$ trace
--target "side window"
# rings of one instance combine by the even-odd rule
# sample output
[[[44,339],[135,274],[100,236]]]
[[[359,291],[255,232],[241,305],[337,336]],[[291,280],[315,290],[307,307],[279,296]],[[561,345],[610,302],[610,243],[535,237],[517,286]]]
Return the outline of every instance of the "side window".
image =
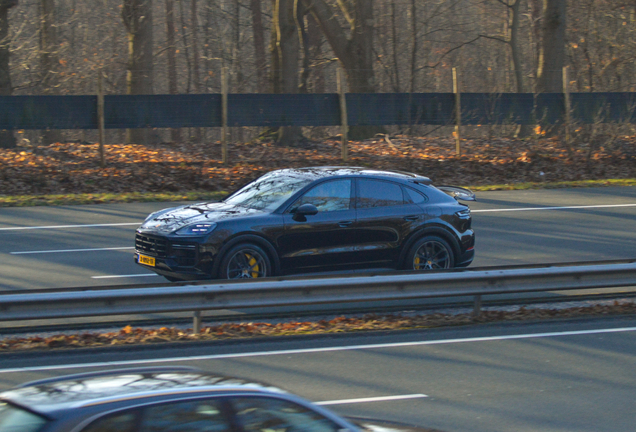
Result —
[[[200,400],[170,403],[162,404],[149,407],[144,410],[139,432],[230,432],[231,428],[225,416],[221,407],[221,401],[217,399]]]
[[[412,202],[416,204],[420,204],[424,203],[428,201],[428,198],[422,194],[414,190],[409,188],[405,188],[407,195],[408,199],[409,197],[411,201]]]
[[[138,421],[138,410],[129,410],[116,413],[99,418],[82,430],[82,432],[135,432]]]
[[[336,211],[343,210],[349,210],[351,201],[351,180],[337,180],[325,182],[318,185],[311,189],[294,204],[291,208],[296,208],[301,205],[309,203],[315,205],[320,212]]]
[[[404,204],[404,200],[401,186],[394,183],[383,181],[363,179],[358,179],[358,193],[357,208],[367,208],[391,206],[400,205]]]
[[[342,428],[336,423],[309,409],[297,404],[273,398],[255,397],[246,397],[242,398],[232,398],[231,402],[239,422],[245,432],[337,432]]]

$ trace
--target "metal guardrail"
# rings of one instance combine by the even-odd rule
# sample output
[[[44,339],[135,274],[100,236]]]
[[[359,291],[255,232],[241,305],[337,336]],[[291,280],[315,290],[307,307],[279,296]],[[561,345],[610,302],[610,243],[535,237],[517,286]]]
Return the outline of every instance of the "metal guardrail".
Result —
[[[330,278],[251,281],[245,282],[223,281],[201,285],[177,285],[150,287],[114,287],[107,289],[78,288],[72,291],[0,294],[0,321],[44,319],[132,314],[146,314],[190,311],[194,312],[194,332],[199,331],[201,324],[201,311],[207,310],[328,304],[369,301],[381,301],[466,296],[474,296],[474,313],[480,313],[482,295],[572,290],[581,289],[636,286],[636,261],[625,263],[559,267],[488,270],[432,273],[409,273],[394,275],[357,276]]]

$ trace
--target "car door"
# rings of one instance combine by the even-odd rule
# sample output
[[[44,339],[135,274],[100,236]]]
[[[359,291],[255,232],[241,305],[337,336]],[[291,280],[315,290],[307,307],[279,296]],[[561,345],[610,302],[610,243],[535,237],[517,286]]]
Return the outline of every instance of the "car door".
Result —
[[[320,183],[309,190],[293,204],[289,207],[283,216],[285,225],[284,232],[278,239],[282,271],[286,273],[316,271],[341,268],[355,261],[356,236],[353,228],[356,218],[356,213],[352,203],[353,179],[346,179],[330,180]],[[304,204],[314,204],[318,210],[317,214],[299,218],[295,217],[294,210]]]
[[[404,241],[413,230],[422,223],[426,216],[422,208],[414,203],[401,184],[392,181],[360,178],[357,182],[357,196],[356,200],[357,216],[356,228],[360,239],[360,258],[369,266],[395,265],[397,261]]]

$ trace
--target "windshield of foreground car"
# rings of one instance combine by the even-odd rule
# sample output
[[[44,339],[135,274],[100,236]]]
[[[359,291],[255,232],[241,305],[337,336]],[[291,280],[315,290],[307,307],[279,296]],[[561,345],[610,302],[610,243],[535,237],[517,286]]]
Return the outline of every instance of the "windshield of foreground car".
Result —
[[[46,419],[42,417],[18,407],[4,402],[0,402],[0,432],[35,432],[41,429],[47,421]]]
[[[276,209],[294,194],[308,184],[314,180],[301,177],[296,177],[292,175],[284,175],[274,172],[265,175],[250,183],[224,200],[222,201],[226,203],[255,209],[272,211]]]

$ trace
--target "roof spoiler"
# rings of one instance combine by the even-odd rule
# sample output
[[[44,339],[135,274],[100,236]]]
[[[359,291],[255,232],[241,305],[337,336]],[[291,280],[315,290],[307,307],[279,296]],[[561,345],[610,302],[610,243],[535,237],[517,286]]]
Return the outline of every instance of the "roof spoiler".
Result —
[[[476,201],[476,196],[471,190],[464,188],[456,186],[435,186],[439,189],[458,200],[467,201]]]

